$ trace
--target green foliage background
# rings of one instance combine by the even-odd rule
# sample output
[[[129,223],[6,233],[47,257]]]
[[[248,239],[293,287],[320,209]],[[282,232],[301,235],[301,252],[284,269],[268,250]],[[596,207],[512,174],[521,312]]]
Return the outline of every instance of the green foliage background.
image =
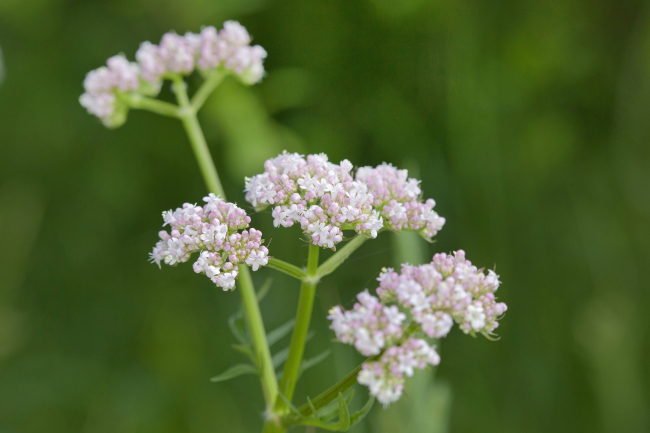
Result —
[[[368,243],[320,286],[312,325],[318,335],[307,345],[307,357],[333,347],[328,361],[305,373],[298,387],[298,398],[319,393],[361,360],[350,347],[332,344],[325,314],[337,302],[349,307],[358,291],[371,288],[381,267],[462,247],[477,266],[496,267],[504,283],[498,294],[510,308],[499,329],[501,341],[474,340],[456,330],[441,343],[442,363],[435,373],[421,375],[405,400],[384,413],[378,406],[356,432],[646,432],[650,430],[650,286],[650,7],[645,1],[513,1],[337,0],[308,2],[256,0],[114,1],[0,0],[0,36],[5,76],[0,92],[0,433],[255,432],[261,426],[262,395],[253,375],[214,385],[207,380],[243,358],[228,347],[234,342],[225,322],[238,306],[238,294],[221,292],[187,265],[159,270],[145,261],[161,224],[160,211],[203,198],[205,190],[180,122],[134,111],[124,128],[108,131],[77,104],[85,73],[121,51],[132,59],[140,41],[157,41],[167,29],[184,32],[238,18],[268,51],[267,76],[260,85],[246,89],[230,79],[218,90],[200,116],[229,197],[243,206],[243,178],[262,171],[262,161],[284,150],[328,154],[333,162],[347,157],[356,165],[375,165],[385,160],[419,173],[426,197],[434,197],[448,222],[434,244],[401,241],[388,234]],[[268,329],[278,326],[294,315],[299,285],[269,269],[254,274],[258,284],[271,275],[274,287],[261,305]],[[269,214],[258,214],[252,223],[263,230],[275,256],[303,265],[307,251],[297,229],[273,229]]]

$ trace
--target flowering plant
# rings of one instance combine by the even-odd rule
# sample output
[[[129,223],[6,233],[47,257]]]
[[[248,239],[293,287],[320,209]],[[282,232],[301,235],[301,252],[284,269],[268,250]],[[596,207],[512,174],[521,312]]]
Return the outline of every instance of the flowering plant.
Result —
[[[245,314],[231,317],[230,324],[240,344],[234,347],[250,357],[251,364],[238,364],[212,380],[221,381],[249,372],[259,376],[266,404],[264,427],[265,432],[282,432],[294,425],[310,425],[343,432],[369,412],[376,398],[385,407],[401,398],[405,378],[413,375],[415,370],[440,363],[434,341],[448,335],[455,321],[463,333],[491,338],[507,305],[496,301],[495,293],[501,282],[494,271],[483,272],[466,259],[462,249],[452,254],[436,254],[430,263],[417,266],[403,264],[401,272],[383,268],[379,276],[376,296],[365,290],[357,295],[358,301],[350,311],[334,305],[327,316],[339,342],[352,345],[368,359],[344,378],[319,395],[296,408],[292,403],[295,386],[301,372],[315,360],[302,360],[319,279],[335,271],[366,240],[376,238],[381,231],[415,231],[429,242],[446,223],[434,210],[435,200],[423,198],[419,180],[408,177],[408,172],[386,164],[355,169],[348,159],[334,165],[324,153],[305,156],[285,152],[265,162],[264,172],[245,180],[245,198],[257,212],[272,206],[273,226],[286,228],[299,223],[305,240],[310,244],[306,269],[271,256],[260,231],[248,226],[251,220],[244,209],[227,201],[197,118],[197,112],[225,76],[232,75],[248,86],[263,78],[266,52],[261,46],[251,46],[251,36],[238,22],[227,21],[221,31],[207,26],[198,34],[165,33],[159,45],[143,42],[136,54],[136,62],[129,62],[123,54],[109,58],[106,66],[89,72],[79,102],[108,128],[123,125],[130,109],[142,109],[178,119],[183,123],[209,192],[202,205],[187,203],[173,211],[163,211],[164,229],[150,256],[153,263],[173,266],[188,261],[195,252],[194,272],[204,274],[225,291],[239,289]],[[266,334],[249,270],[257,271],[262,267],[274,268],[302,282],[295,321]],[[370,397],[363,409],[351,415],[343,393],[356,383],[368,386]],[[270,344],[290,332],[292,336],[286,358],[271,357]],[[196,70],[206,79],[190,100],[184,77]],[[178,105],[155,99],[165,79],[170,80]],[[319,264],[319,252],[322,247],[336,251],[329,259]],[[238,320],[246,320],[251,340],[239,331]],[[280,380],[274,371],[284,362]]]

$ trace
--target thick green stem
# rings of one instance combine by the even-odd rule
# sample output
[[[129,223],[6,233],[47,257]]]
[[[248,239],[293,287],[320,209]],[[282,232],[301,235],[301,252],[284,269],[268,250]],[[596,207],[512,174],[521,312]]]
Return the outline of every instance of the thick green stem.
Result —
[[[267,406],[267,410],[271,411],[277,398],[277,381],[271,359],[270,349],[269,349],[266,338],[266,333],[250,273],[248,267],[244,264],[239,264],[239,276],[237,285],[241,296],[245,314],[255,350],[256,362],[259,372],[265,399]]]
[[[316,277],[319,279],[331,273],[335,270],[357,249],[369,238],[362,235],[356,235],[343,247],[328,259],[319,267],[316,273]]]
[[[269,347],[266,338],[266,333],[263,323],[249,269],[245,264],[239,264],[239,271],[238,286],[244,309],[245,315],[253,341],[257,366],[260,373],[260,379],[267,408],[267,413],[271,414],[278,396],[278,387]],[[185,83],[180,77],[174,80],[173,89],[180,107],[180,117],[187,133],[208,190],[226,199],[225,193],[223,189],[194,109],[190,105]]]
[[[186,85],[182,78],[176,78],[173,84],[173,90],[177,98],[180,108],[180,117],[189,139],[197,161],[205,181],[209,190],[225,199],[225,194],[204,136],[196,115],[196,111],[192,108],[187,94]]]
[[[294,265],[284,261],[275,258],[271,258],[266,266],[273,268],[289,275],[293,277],[302,281],[308,275],[305,271],[298,267]]]
[[[303,281],[301,286],[295,325],[291,339],[288,357],[284,367],[282,379],[280,383],[280,391],[289,403],[293,396],[303,355],[311,318],[316,288],[316,283],[312,281]],[[307,277],[315,277],[318,266],[318,262],[320,247],[312,245],[309,247],[307,273]],[[287,408],[284,399],[278,399],[276,403],[276,412],[281,413]]]

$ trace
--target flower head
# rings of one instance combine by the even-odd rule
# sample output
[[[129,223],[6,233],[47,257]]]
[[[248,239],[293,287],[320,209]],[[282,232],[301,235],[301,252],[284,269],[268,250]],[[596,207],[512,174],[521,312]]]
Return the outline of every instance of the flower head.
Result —
[[[428,239],[435,235],[446,222],[433,209],[435,203],[431,198],[425,202],[420,199],[419,181],[408,177],[406,170],[398,170],[386,163],[376,168],[362,167],[353,174],[353,165],[346,159],[337,164],[330,163],[326,154],[304,155],[286,152],[265,162],[265,172],[246,180],[246,198],[258,211],[273,205],[274,226],[289,227],[298,223],[314,245],[332,249],[343,240],[342,230],[351,230],[374,239],[383,227],[396,231],[403,230],[415,230]]]
[[[140,66],[136,63],[129,62],[124,55],[120,54],[107,59],[107,66],[103,66],[88,73],[83,83],[85,92],[81,95],[79,100],[82,106],[86,108],[89,113],[99,117],[106,127],[119,127],[126,119],[128,107],[118,99],[118,95],[127,92],[137,92],[149,94],[157,93],[159,86],[151,84],[147,85],[142,83]]]
[[[156,96],[161,87],[161,80],[191,74],[196,68],[206,75],[218,70],[234,75],[245,84],[256,84],[264,75],[263,61],[268,54],[260,45],[250,46],[251,38],[246,29],[236,21],[226,21],[221,32],[211,26],[203,28],[200,34],[188,32],[183,35],[172,32],[164,33],[158,45],[147,41],[141,44],[135,55],[137,62],[129,62],[123,54],[108,58],[107,65],[89,72],[84,82],[85,93],[80,97],[80,103],[89,113],[99,117],[107,127],[119,127],[125,122],[129,106],[119,97],[124,93],[136,93],[148,96]]]
[[[411,336],[419,331],[429,338],[443,338],[450,332],[455,321],[462,331],[473,335],[480,333],[489,337],[498,326],[498,320],[507,309],[506,304],[496,302],[495,292],[500,284],[498,277],[492,270],[486,274],[466,260],[464,251],[460,250],[451,255],[435,254],[431,263],[418,266],[403,264],[401,273],[395,272],[392,268],[383,270],[379,277],[378,297],[373,296],[366,290],[357,296],[358,301],[351,310],[345,311],[339,306],[332,308],[328,317],[339,341],[353,345],[364,356],[380,355],[378,360],[365,363],[358,377],[358,382],[368,386],[371,394],[386,406],[401,396],[405,378],[413,375],[414,369],[421,369],[429,365],[438,365],[440,359],[434,348],[423,339],[416,339]],[[412,319],[410,324],[405,313]]]
[[[193,253],[200,253],[193,266],[194,272],[205,274],[218,286],[226,290],[234,288],[238,273],[237,264],[244,263],[252,267],[254,272],[268,263],[268,250],[263,244],[262,233],[254,228],[247,229],[250,221],[244,210],[231,203],[225,202],[213,194],[210,194],[202,199],[207,203],[203,206],[187,203],[181,208],[163,213],[164,225],[170,225],[170,233],[164,230],[159,233],[160,239],[150,255],[150,260],[159,266],[162,262],[174,266],[179,263],[187,261]]]

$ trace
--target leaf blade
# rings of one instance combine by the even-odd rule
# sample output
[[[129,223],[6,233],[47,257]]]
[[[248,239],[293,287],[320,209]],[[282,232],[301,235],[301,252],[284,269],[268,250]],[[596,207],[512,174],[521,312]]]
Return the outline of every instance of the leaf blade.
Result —
[[[211,382],[221,382],[229,380],[242,375],[249,374],[258,374],[258,369],[252,365],[248,364],[238,364],[231,367],[219,375],[215,376],[210,379]]]
[[[269,346],[271,346],[285,336],[292,330],[295,325],[295,318],[290,320],[271,331],[267,335],[267,341]]]
[[[305,425],[309,425],[317,427],[325,430],[332,431],[345,431],[349,429],[350,425],[350,417],[349,412],[346,401],[343,397],[342,393],[339,392],[338,396],[339,416],[339,421],[335,424],[327,424],[322,422],[318,420],[310,419],[301,420],[299,423]]]

